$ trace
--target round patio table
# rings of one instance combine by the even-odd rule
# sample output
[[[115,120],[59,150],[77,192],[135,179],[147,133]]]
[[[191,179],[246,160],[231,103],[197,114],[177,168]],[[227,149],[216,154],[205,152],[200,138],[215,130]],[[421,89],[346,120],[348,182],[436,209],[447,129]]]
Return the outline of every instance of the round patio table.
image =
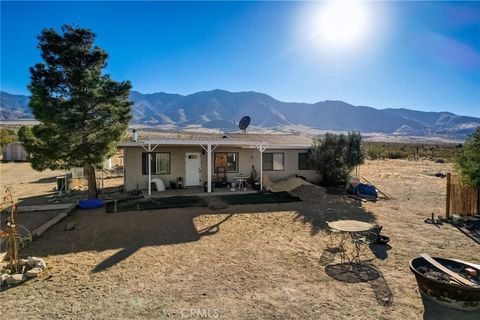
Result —
[[[337,220],[339,221],[328,222],[328,226],[333,229],[344,232],[352,233],[369,231],[373,226],[372,224],[361,221],[353,220]]]
[[[360,257],[362,250],[364,244],[360,241],[358,241],[358,233],[368,232],[373,226],[372,224],[361,221],[353,220],[340,220],[336,221],[330,222],[327,223],[330,228],[337,231],[341,234],[340,240],[336,246],[342,254],[341,257],[342,265],[346,265],[345,272],[350,270],[358,274],[359,270],[358,270],[361,263]],[[348,255],[345,244],[349,239],[354,245],[354,250]],[[347,263],[343,263],[346,259]]]
[[[245,188],[246,186],[246,176],[240,175],[241,176],[236,176],[234,177],[236,181],[236,185],[238,186],[238,190],[241,190]]]

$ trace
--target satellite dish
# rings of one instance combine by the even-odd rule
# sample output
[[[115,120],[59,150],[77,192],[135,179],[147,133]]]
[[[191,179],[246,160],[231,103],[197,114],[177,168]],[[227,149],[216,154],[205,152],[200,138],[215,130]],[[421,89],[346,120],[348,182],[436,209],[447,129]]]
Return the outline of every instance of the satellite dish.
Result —
[[[245,133],[248,126],[249,126],[251,119],[249,116],[244,116],[239,122],[239,129],[243,131]]]

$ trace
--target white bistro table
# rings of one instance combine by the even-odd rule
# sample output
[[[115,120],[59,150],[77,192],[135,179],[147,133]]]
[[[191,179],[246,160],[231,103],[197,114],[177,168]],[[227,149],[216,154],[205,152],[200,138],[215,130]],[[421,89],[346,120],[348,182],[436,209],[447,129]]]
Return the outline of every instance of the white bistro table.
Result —
[[[242,189],[246,188],[246,181],[247,177],[242,175],[239,175],[234,177],[236,181],[236,183],[235,183],[238,188],[238,190],[242,190]]]
[[[356,239],[359,233],[364,233],[369,231],[374,226],[371,224],[366,222],[355,220],[339,220],[337,221],[327,222],[328,226],[333,230],[341,233],[342,237],[337,245],[338,249],[344,254],[344,258],[348,261],[348,265],[354,270],[355,265],[359,265],[361,263],[360,259],[361,245]],[[345,246],[348,239],[353,243],[355,248],[350,257],[346,254],[346,250]]]
[[[342,232],[352,233],[365,232],[370,230],[373,226],[372,224],[366,222],[355,220],[337,220],[339,221],[328,222],[328,226],[333,229]]]

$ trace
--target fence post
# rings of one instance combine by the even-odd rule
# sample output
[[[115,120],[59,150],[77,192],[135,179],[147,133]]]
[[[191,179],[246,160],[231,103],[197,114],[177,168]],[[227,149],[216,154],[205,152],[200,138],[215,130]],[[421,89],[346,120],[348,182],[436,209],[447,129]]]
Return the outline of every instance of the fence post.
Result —
[[[447,179],[446,196],[446,219],[449,219],[450,217],[450,197],[451,179],[451,174],[449,173],[447,173]]]
[[[477,189],[477,211],[476,213],[479,217],[480,215],[480,189]]]

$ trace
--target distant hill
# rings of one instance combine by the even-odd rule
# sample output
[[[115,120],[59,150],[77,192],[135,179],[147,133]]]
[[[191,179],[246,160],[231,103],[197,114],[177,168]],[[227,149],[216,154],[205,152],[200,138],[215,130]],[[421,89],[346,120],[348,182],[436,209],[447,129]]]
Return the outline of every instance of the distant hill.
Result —
[[[461,116],[448,112],[425,112],[400,108],[402,109],[385,109],[383,110],[399,116],[417,121],[427,128],[427,132],[439,135],[467,135],[473,132],[479,125],[479,118],[465,116]]]
[[[28,105],[29,97],[22,95],[14,95],[0,90],[0,120],[12,120],[29,119],[33,119],[33,115]]]
[[[341,101],[332,101],[328,100],[312,104],[306,103],[282,102],[262,93],[252,92],[231,92],[219,89],[210,91],[203,91],[188,95],[171,94],[162,92],[149,94],[143,94],[135,91],[131,92],[131,99],[134,103],[132,112],[133,116],[132,124],[157,126],[162,125],[167,125],[180,128],[190,125],[200,125],[206,128],[220,128],[231,129],[235,127],[234,121],[238,121],[243,115],[249,115],[252,119],[252,126],[267,128],[278,128],[291,125],[300,125],[308,127],[329,130],[355,130],[367,133],[375,132],[398,135],[409,135],[422,136],[439,135],[460,138],[465,137],[474,131],[476,127],[480,126],[480,118],[461,116],[446,112],[427,112],[405,109],[385,109],[381,110],[366,106],[354,106]],[[1,109],[0,120],[7,120],[29,119],[33,117],[28,105],[28,97],[1,92]]]

